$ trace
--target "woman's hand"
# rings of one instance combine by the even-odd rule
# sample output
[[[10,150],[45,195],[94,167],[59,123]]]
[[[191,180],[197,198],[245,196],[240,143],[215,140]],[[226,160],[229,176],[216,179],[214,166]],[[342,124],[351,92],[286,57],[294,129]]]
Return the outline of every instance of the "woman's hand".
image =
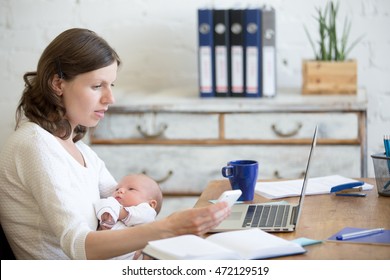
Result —
[[[144,248],[150,241],[155,240],[172,237],[185,234],[190,234],[201,235],[207,233],[225,219],[230,213],[230,208],[225,201],[202,208],[194,208],[182,211],[176,212],[163,219],[133,227],[127,227],[126,229],[116,230],[92,231],[87,235],[86,246],[87,259],[106,259],[121,255]],[[139,258],[139,251],[135,256]]]
[[[190,234],[201,235],[206,233],[210,230],[215,227],[225,219],[230,213],[230,209],[226,202],[222,202],[216,204],[201,208],[195,208],[173,213],[164,220],[168,223],[167,224],[173,231],[174,235]]]

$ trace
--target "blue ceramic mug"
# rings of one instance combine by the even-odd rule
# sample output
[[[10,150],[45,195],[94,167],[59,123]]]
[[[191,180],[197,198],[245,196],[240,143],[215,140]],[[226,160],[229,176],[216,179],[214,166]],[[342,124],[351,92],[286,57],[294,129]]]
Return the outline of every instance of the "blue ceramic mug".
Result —
[[[233,190],[238,189],[242,190],[242,194],[238,200],[243,201],[252,201],[254,198],[255,186],[257,181],[258,173],[258,162],[253,160],[235,160],[227,163],[227,166],[222,167],[222,175],[229,179],[231,186]]]

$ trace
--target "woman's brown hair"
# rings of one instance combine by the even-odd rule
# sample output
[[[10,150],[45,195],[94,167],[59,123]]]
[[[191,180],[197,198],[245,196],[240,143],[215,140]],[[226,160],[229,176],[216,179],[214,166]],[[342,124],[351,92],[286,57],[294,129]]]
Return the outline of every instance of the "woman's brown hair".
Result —
[[[23,115],[29,120],[39,125],[54,135],[63,139],[67,139],[71,134],[71,126],[65,117],[66,111],[62,101],[61,97],[57,95],[52,87],[52,81],[56,74],[61,78],[68,81],[74,79],[77,75],[99,69],[110,65],[116,61],[119,67],[121,62],[119,57],[113,48],[111,48],[105,40],[89,29],[74,28],[65,31],[56,37],[46,48],[42,54],[38,63],[37,71],[33,72],[27,72],[23,77],[25,84],[25,88],[16,111],[16,128],[19,126]],[[76,142],[84,136],[87,130],[86,127],[79,125],[74,130],[74,134],[73,141]]]

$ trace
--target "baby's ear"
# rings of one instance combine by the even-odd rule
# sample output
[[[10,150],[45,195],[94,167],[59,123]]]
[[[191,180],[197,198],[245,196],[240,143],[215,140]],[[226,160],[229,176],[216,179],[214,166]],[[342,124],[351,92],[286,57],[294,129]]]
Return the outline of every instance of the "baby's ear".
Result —
[[[149,205],[154,209],[156,209],[157,205],[157,201],[153,199],[149,201]]]

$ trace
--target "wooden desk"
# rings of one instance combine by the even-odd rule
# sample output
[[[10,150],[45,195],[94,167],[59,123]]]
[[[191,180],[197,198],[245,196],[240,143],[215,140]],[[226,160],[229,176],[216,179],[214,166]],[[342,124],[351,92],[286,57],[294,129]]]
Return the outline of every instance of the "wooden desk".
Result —
[[[326,239],[346,226],[352,227],[373,228],[383,227],[390,230],[390,198],[378,196],[374,179],[363,179],[374,186],[373,190],[367,192],[367,196],[363,198],[359,197],[337,197],[333,195],[316,195],[306,196],[298,226],[295,232],[289,233],[276,233],[274,234],[288,240],[292,240],[300,237],[304,237],[324,241],[323,243],[306,247],[307,253],[300,255],[284,257],[280,259],[326,259],[330,260],[341,259],[390,259],[390,246],[382,245],[350,244],[331,242],[325,242]],[[230,189],[230,185],[228,180],[216,180],[210,182],[195,205],[195,207],[200,207],[209,205],[209,199],[217,199],[224,190]],[[265,202],[270,200],[256,194],[253,202]],[[291,202],[298,202],[298,197],[282,199]]]

